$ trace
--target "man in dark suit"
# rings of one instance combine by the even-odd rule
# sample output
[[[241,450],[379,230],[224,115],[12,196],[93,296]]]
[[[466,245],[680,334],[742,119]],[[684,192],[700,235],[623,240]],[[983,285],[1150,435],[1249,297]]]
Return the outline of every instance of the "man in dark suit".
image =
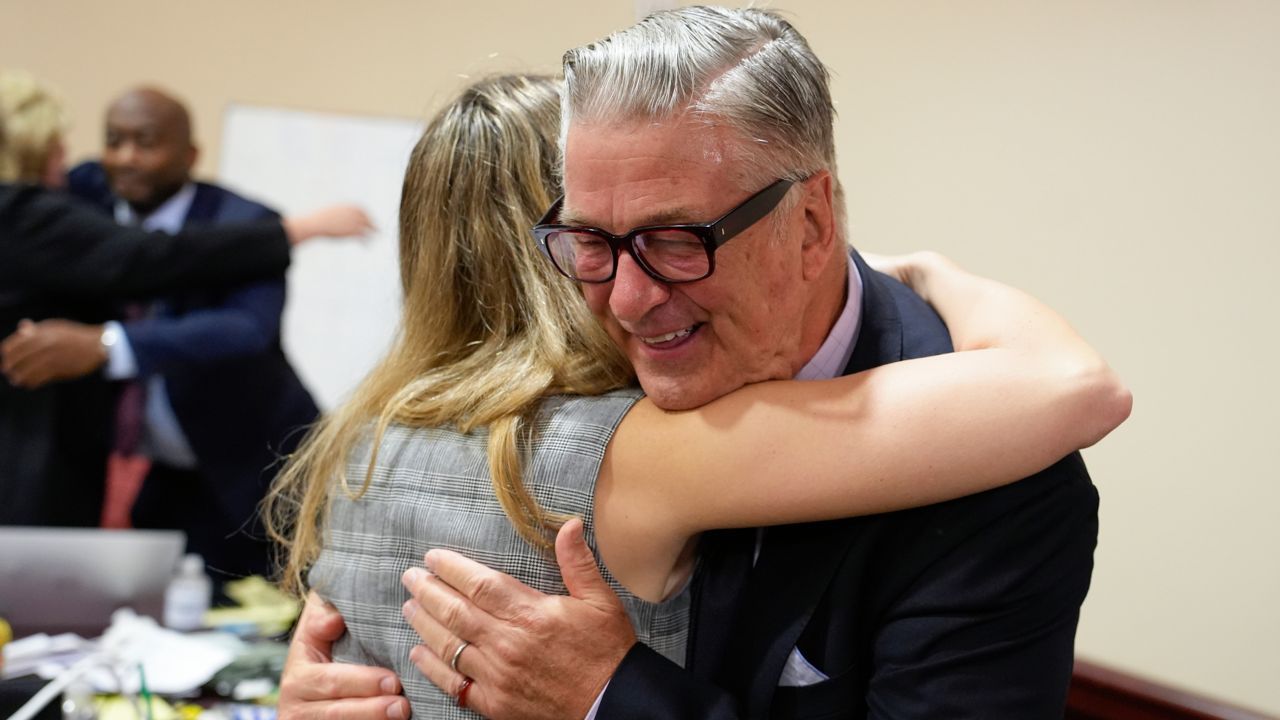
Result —
[[[129,455],[136,451],[138,430],[151,467],[131,512],[134,527],[185,529],[189,551],[199,553],[221,578],[269,572],[270,550],[256,521],[256,507],[269,483],[277,458],[290,450],[319,411],[290,366],[280,346],[280,318],[286,295],[281,274],[265,281],[217,291],[195,290],[171,296],[144,308],[134,307],[128,320],[100,325],[45,322],[30,324],[20,331],[32,345],[39,344],[51,364],[64,364],[107,344],[104,372],[109,379],[130,381],[143,390],[131,410],[123,406],[117,415],[116,450]],[[189,114],[181,104],[161,91],[145,87],[125,94],[111,105],[106,117],[106,146],[101,164],[85,163],[70,173],[70,189],[122,223],[172,233],[184,228],[278,218],[275,212],[218,186],[190,180],[197,152],[191,139]]]
[[[88,352],[100,356],[77,365],[57,366],[36,355],[24,356],[16,351],[17,328],[25,321],[71,317],[92,320],[120,298],[150,295],[180,287],[203,287],[278,275],[290,260],[285,229],[277,222],[255,223],[217,230],[193,230],[171,238],[120,227],[87,206],[35,186],[0,184],[0,359],[7,373],[17,376],[39,375],[39,383],[13,383],[0,376],[0,525],[50,525],[97,526],[101,514],[105,465],[109,444],[112,391],[99,375],[81,376],[103,362],[99,338],[89,337]],[[49,378],[69,381],[43,385]]]
[[[123,298],[148,297],[181,289],[210,288],[279,276],[289,264],[289,246],[318,236],[357,237],[370,232],[369,218],[355,206],[330,206],[304,216],[207,228],[194,227],[172,236],[119,226],[91,206],[35,185],[0,182],[0,371],[0,504],[0,525],[98,525],[102,512],[103,479],[109,444],[112,392],[96,369],[106,361],[100,331],[78,341],[86,348],[57,360],[27,341],[16,329],[39,326],[56,331],[43,334],[55,347],[83,336],[79,324],[62,321],[39,322],[47,318],[91,318]]]
[[[599,718],[875,717],[894,718],[1061,718],[1070,671],[1078,611],[1089,586],[1097,527],[1097,494],[1077,453],[1041,473],[1011,486],[941,504],[883,515],[772,528],[764,532],[753,563],[754,532],[723,531],[709,535],[700,549],[704,571],[694,580],[696,597],[687,674],[640,645],[633,646],[610,681],[599,710]],[[855,253],[852,257],[863,280],[861,326],[845,374],[904,359],[951,351],[946,331],[930,308],[896,281],[871,271]]]
[[[0,378],[0,524],[96,525],[100,517],[111,405],[110,387],[99,377],[86,377],[37,389],[9,381],[9,375],[35,381],[76,378],[88,371],[81,366],[58,367],[14,350],[14,333],[21,322],[69,316],[88,321],[102,319],[116,298],[145,295],[181,287],[265,278],[282,272],[288,261],[288,245],[280,224],[273,221],[222,231],[192,231],[181,238],[151,237],[141,231],[122,228],[90,209],[42,187],[61,187],[65,181],[61,135],[64,115],[56,96],[30,76],[14,71],[0,71],[0,367],[7,375]],[[97,338],[90,338],[90,352],[99,351]]]
[[[510,578],[465,561],[430,569],[463,593],[422,607],[452,638],[420,664],[440,686],[458,688],[457,673],[474,679],[467,703],[488,717],[709,718],[1049,718],[1062,716],[1080,604],[1089,586],[1097,527],[1097,496],[1079,456],[1074,453],[1047,470],[1012,486],[933,506],[865,518],[706,534],[700,547],[686,669],[635,643],[617,606],[577,592],[574,598],[539,598]],[[742,197],[782,177],[796,182],[772,217],[774,237],[718,246],[712,275],[692,283],[664,283],[642,267],[630,250],[618,250],[615,276],[606,283],[582,285],[589,307],[631,360],[649,400],[666,409],[697,407],[748,383],[784,377],[821,378],[952,350],[946,329],[930,308],[897,281],[872,271],[844,244],[843,197],[835,173],[833,114],[825,70],[802,38],[787,22],[766,11],[687,8],[657,13],[633,28],[567,53],[563,224],[597,227],[639,243],[664,241],[661,232],[635,238],[637,227],[714,221]],[[378,671],[339,669],[318,663],[335,623],[313,604],[281,691],[283,718],[364,717],[399,706],[377,692]],[[329,692],[304,689],[326,675]]]

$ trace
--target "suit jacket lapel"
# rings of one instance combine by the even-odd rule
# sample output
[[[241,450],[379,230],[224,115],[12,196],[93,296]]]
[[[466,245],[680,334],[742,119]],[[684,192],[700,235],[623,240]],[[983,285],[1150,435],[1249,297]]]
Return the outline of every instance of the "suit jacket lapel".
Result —
[[[862,320],[857,343],[844,374],[848,375],[882,365],[902,360],[904,356],[902,316],[887,284],[890,280],[885,276],[872,270],[856,252],[851,253],[863,281],[864,290],[862,309]]]
[[[784,665],[855,537],[844,520],[777,527],[767,530],[758,562],[751,574],[737,628],[729,649],[725,676],[721,681],[745,699],[748,717],[766,716]],[[903,359],[902,317],[882,275],[873,272],[856,252],[851,252],[864,284],[858,341],[844,374],[848,374]]]
[[[216,219],[223,199],[214,187],[200,181],[196,186],[196,190],[190,207],[184,220],[184,227],[189,224],[208,224]]]
[[[201,182],[196,182],[194,195],[183,222],[183,228],[212,225],[216,222],[223,202],[223,195],[217,187]],[[155,314],[170,317],[181,315],[189,311],[193,303],[198,303],[201,298],[208,295],[208,291],[185,290],[159,300],[153,305]]]
[[[699,679],[714,679],[724,672],[725,663],[729,655],[727,651],[736,624],[734,620],[740,606],[750,571],[756,532],[752,527],[704,533],[698,545],[698,566],[693,578],[690,625],[686,667]]]

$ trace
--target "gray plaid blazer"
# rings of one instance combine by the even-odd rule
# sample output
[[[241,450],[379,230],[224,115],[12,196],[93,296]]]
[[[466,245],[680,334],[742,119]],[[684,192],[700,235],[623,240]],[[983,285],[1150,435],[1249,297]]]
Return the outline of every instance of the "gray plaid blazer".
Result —
[[[335,660],[388,667],[400,673],[415,718],[472,718],[480,716],[457,708],[453,700],[427,681],[408,659],[409,650],[421,640],[401,616],[401,606],[409,597],[399,578],[408,567],[421,564],[424,553],[431,548],[449,548],[510,575],[545,593],[567,593],[554,561],[526,544],[514,530],[492,492],[488,468],[485,430],[466,435],[451,430],[392,427],[384,434],[370,486],[357,500],[336,487],[326,529],[326,545],[309,578],[313,587],[341,611],[349,631],[335,649]],[[642,394],[635,388],[596,397],[555,396],[544,401],[537,416],[535,438],[525,455],[524,481],[542,508],[583,517],[587,542],[595,548],[593,497],[597,474],[607,443],[623,416]],[[684,663],[690,602],[688,589],[661,604],[649,603],[630,594],[601,566],[602,572],[626,606],[639,640],[677,663]],[[372,449],[368,441],[354,453],[347,472],[354,489],[364,476]]]

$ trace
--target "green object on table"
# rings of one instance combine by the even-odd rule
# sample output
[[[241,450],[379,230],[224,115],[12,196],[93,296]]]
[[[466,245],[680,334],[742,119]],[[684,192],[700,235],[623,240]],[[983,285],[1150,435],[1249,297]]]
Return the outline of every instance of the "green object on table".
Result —
[[[145,720],[154,720],[154,715],[152,705],[152,696],[148,689],[144,665],[139,663],[138,667],[140,678],[140,695],[145,708]]]

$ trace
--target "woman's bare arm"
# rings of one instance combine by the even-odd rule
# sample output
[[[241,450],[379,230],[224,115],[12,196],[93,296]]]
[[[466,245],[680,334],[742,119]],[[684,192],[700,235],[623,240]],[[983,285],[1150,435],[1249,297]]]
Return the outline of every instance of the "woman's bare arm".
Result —
[[[661,597],[691,538],[707,528],[771,525],[878,513],[933,503],[985,490],[1034,474],[1074,450],[1093,444],[1128,417],[1131,395],[1099,355],[1055,312],[1019,290],[966,273],[939,256],[923,253],[912,260],[904,279],[938,310],[951,330],[957,353],[896,363],[835,380],[812,382],[780,381],[749,386],[692,411],[666,412],[643,400],[626,416],[609,448],[596,494],[601,553],[612,572],[633,591]]]

